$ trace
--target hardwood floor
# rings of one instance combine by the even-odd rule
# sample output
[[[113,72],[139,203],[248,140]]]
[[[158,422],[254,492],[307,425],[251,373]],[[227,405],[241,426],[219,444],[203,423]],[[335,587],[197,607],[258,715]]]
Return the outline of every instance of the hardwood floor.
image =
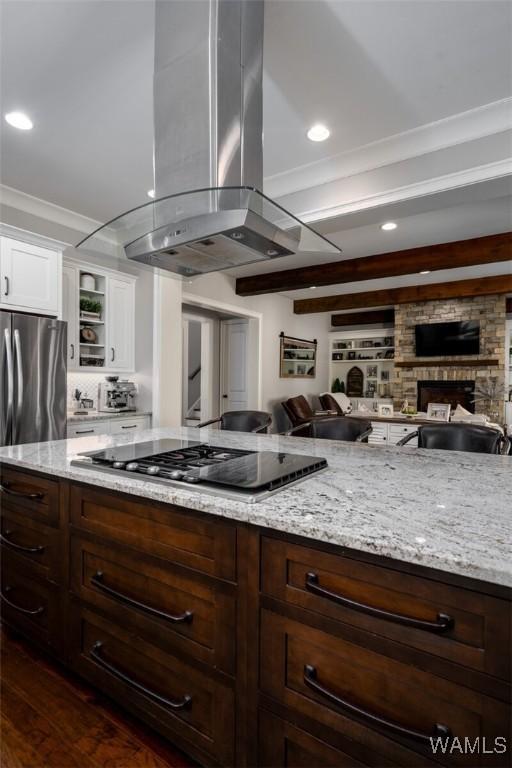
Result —
[[[17,636],[3,629],[0,636],[1,646],[1,745],[0,764],[4,768],[192,768],[195,764],[165,740],[124,712],[103,696],[30,647]]]

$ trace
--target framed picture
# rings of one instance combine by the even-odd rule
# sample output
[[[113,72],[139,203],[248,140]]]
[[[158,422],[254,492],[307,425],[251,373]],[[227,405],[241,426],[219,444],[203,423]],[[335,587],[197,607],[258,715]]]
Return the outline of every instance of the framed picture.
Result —
[[[427,417],[428,419],[444,421],[448,422],[450,418],[451,404],[441,403],[428,403],[427,410]]]
[[[356,359],[356,355],[355,351],[348,351],[347,355],[347,359],[352,360]]]
[[[367,365],[366,368],[366,372],[367,378],[377,378],[377,375],[378,369],[377,365]]]
[[[394,411],[393,404],[383,403],[378,403],[378,417],[393,417]]]
[[[382,370],[380,376],[381,381],[389,381],[390,377],[390,373],[389,370]]]

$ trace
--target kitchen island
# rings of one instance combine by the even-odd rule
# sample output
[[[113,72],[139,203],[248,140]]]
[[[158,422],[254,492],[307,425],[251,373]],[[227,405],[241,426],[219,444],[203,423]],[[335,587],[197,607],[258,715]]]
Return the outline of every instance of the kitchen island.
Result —
[[[41,645],[206,765],[431,765],[436,764],[507,765],[510,753],[432,754],[430,736],[487,739],[487,748],[498,736],[510,737],[510,622],[512,578],[511,525],[512,476],[509,457],[454,453],[182,428],[116,436],[102,436],[0,449],[2,468],[2,519],[4,620]],[[77,453],[109,446],[172,437],[195,440],[229,448],[284,451],[328,458],[328,468],[253,505],[183,486],[171,487],[125,473],[121,476],[70,465]]]

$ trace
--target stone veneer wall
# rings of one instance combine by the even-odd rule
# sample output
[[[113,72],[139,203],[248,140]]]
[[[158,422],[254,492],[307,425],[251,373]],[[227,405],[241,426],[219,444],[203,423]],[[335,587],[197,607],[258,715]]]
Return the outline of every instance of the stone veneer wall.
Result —
[[[395,361],[412,361],[411,367],[403,368],[395,367],[393,393],[396,408],[406,399],[415,407],[417,400],[417,382],[421,380],[475,380],[477,385],[482,384],[490,377],[497,377],[500,384],[505,385],[505,349],[506,303],[505,297],[500,295],[420,302],[395,306]],[[430,367],[415,367],[413,362],[415,357],[415,325],[448,321],[461,321],[463,320],[476,320],[480,322],[480,355],[466,357],[475,361],[474,365],[463,367],[438,365]],[[499,361],[498,366],[486,367],[479,365],[478,361],[484,358],[493,358]],[[486,412],[485,404],[476,403],[476,412]],[[425,361],[429,358],[417,358]]]

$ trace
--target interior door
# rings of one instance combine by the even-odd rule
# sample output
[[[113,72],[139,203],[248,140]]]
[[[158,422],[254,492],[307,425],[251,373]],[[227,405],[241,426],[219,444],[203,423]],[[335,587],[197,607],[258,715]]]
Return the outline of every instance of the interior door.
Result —
[[[7,305],[52,314],[57,314],[58,306],[59,252],[7,238],[1,238],[1,302]]]
[[[107,306],[108,344],[105,366],[116,371],[129,371],[134,369],[134,337],[135,333],[134,322],[134,287],[133,283],[113,278],[108,279],[108,302]]]
[[[221,371],[222,378],[220,412],[239,410],[246,410],[248,406],[248,320],[228,320],[221,323],[221,350],[222,362]]]

